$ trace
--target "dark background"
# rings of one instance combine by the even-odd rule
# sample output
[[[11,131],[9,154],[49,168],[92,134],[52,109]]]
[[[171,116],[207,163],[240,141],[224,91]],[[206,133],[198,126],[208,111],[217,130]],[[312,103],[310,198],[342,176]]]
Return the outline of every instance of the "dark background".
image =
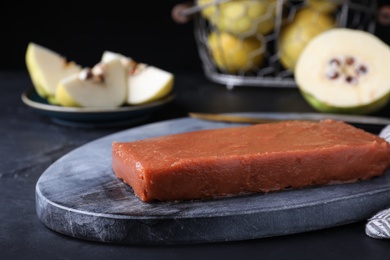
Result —
[[[43,2],[29,1],[22,4],[18,1],[8,1],[3,5],[0,17],[1,32],[0,49],[0,69],[25,69],[25,62],[24,57],[28,42],[35,42],[53,50],[72,60],[84,66],[92,66],[99,61],[104,50],[118,52],[131,57],[136,60],[170,70],[175,69],[200,69],[200,63],[194,38],[192,22],[182,25],[175,23],[171,17],[171,11],[174,5],[183,1],[164,0],[152,1],[111,1],[88,2],[49,1]]]
[[[53,50],[72,60],[84,66],[92,66],[99,61],[104,50],[108,50],[121,53],[141,62],[151,64],[169,70],[196,70],[201,69],[201,62],[198,55],[194,34],[193,22],[185,24],[176,24],[171,17],[171,11],[174,5],[185,2],[177,0],[121,1],[112,0],[104,2],[35,1],[29,1],[25,3],[18,1],[8,1],[1,4],[0,24],[1,28],[0,53],[0,69],[25,69],[25,63],[24,56],[28,42],[35,42]],[[377,26],[376,32],[385,42],[390,43],[389,26]],[[380,0],[378,6],[390,3],[390,1]]]

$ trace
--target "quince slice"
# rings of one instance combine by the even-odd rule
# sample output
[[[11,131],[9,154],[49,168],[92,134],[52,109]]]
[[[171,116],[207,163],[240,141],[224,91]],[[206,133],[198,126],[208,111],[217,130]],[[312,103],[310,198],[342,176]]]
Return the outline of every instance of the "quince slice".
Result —
[[[153,66],[142,63],[136,63],[133,59],[122,54],[109,51],[105,51],[102,57],[102,61],[107,61],[119,58],[124,66],[127,68],[127,96],[126,103],[130,105],[139,105],[155,101],[169,94],[173,90],[174,82],[174,75],[169,72]]]
[[[30,42],[28,45],[25,57],[27,68],[33,84],[37,92],[41,97],[49,100],[50,101],[54,100],[54,97],[58,83],[61,79],[73,74],[76,74],[81,71],[82,67],[74,62],[73,61],[69,61],[58,53],[51,50],[36,43]]]
[[[101,62],[97,64],[92,68],[85,68],[79,73],[67,77],[61,80],[58,85],[55,98],[58,103],[63,106],[89,107],[108,108],[121,106],[125,103],[127,94],[127,78],[126,69],[123,65],[120,59],[114,59],[107,62]]]

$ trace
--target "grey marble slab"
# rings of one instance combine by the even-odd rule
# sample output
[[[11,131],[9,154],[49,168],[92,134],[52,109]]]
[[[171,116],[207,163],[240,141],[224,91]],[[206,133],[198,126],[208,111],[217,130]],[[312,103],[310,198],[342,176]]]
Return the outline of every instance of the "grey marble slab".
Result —
[[[108,243],[133,244],[185,244],[243,240],[277,236],[305,232],[343,225],[367,219],[378,211],[390,206],[390,172],[370,180],[347,184],[339,184],[294,190],[210,200],[179,202],[162,202],[144,203],[134,196],[131,188],[116,178],[111,168],[111,145],[113,141],[129,141],[188,131],[234,126],[235,124],[210,122],[189,118],[180,118],[136,127],[101,138],[86,144],[68,153],[52,164],[40,177],[36,185],[36,209],[39,219],[49,228],[57,232],[77,238]]]

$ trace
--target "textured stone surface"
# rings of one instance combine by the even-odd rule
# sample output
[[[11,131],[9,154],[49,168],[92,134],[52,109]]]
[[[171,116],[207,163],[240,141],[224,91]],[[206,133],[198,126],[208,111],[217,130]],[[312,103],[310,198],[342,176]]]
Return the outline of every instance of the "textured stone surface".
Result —
[[[240,240],[276,236],[333,227],[366,219],[374,213],[388,205],[390,198],[390,172],[380,177],[352,184],[332,185],[296,190],[210,200],[179,202],[163,202],[145,203],[136,198],[130,187],[115,177],[111,168],[111,142],[116,141],[129,141],[180,132],[228,126],[232,124],[206,122],[195,119],[186,118],[145,125],[110,135],[87,144],[78,148],[59,159],[44,172],[36,186],[36,204],[38,215],[42,222],[55,231],[75,237],[91,240],[135,244],[152,244],[197,243]]]
[[[369,238],[364,232],[366,220],[331,228],[283,236],[231,242],[194,244],[188,245],[152,246],[102,243],[80,239],[58,233],[44,225],[37,216],[35,196],[36,185],[43,172],[57,159],[85,143],[118,131],[125,130],[133,126],[97,128],[64,127],[53,122],[49,117],[38,114],[22,103],[21,93],[32,86],[26,71],[0,71],[0,136],[0,225],[0,245],[1,259],[138,259],[184,259],[188,260],[205,259],[313,259],[388,259],[390,248],[387,242]],[[177,73],[177,97],[175,101],[155,116],[147,123],[187,116],[187,112],[200,112],[221,113],[254,111],[269,112],[313,112],[296,90],[283,88],[238,88],[228,92],[224,87],[209,83],[201,73]],[[377,115],[387,117],[390,113],[390,106]],[[377,134],[383,127],[368,127],[363,126]],[[226,233],[234,229],[234,225],[224,227]],[[368,204],[364,197],[362,207]],[[390,207],[390,202],[384,209]]]

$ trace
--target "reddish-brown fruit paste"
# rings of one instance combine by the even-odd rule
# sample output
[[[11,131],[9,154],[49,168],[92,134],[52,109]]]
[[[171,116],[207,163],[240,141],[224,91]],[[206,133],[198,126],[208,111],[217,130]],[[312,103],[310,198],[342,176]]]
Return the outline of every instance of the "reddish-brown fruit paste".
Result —
[[[136,196],[146,202],[157,200],[164,201],[212,198],[252,193],[276,191],[288,188],[296,188],[369,179],[383,174],[390,164],[390,145],[386,140],[345,123],[332,120],[326,120],[318,122],[293,121],[197,131],[158,137],[130,142],[113,142],[112,147],[112,167],[117,177],[132,187]]]

